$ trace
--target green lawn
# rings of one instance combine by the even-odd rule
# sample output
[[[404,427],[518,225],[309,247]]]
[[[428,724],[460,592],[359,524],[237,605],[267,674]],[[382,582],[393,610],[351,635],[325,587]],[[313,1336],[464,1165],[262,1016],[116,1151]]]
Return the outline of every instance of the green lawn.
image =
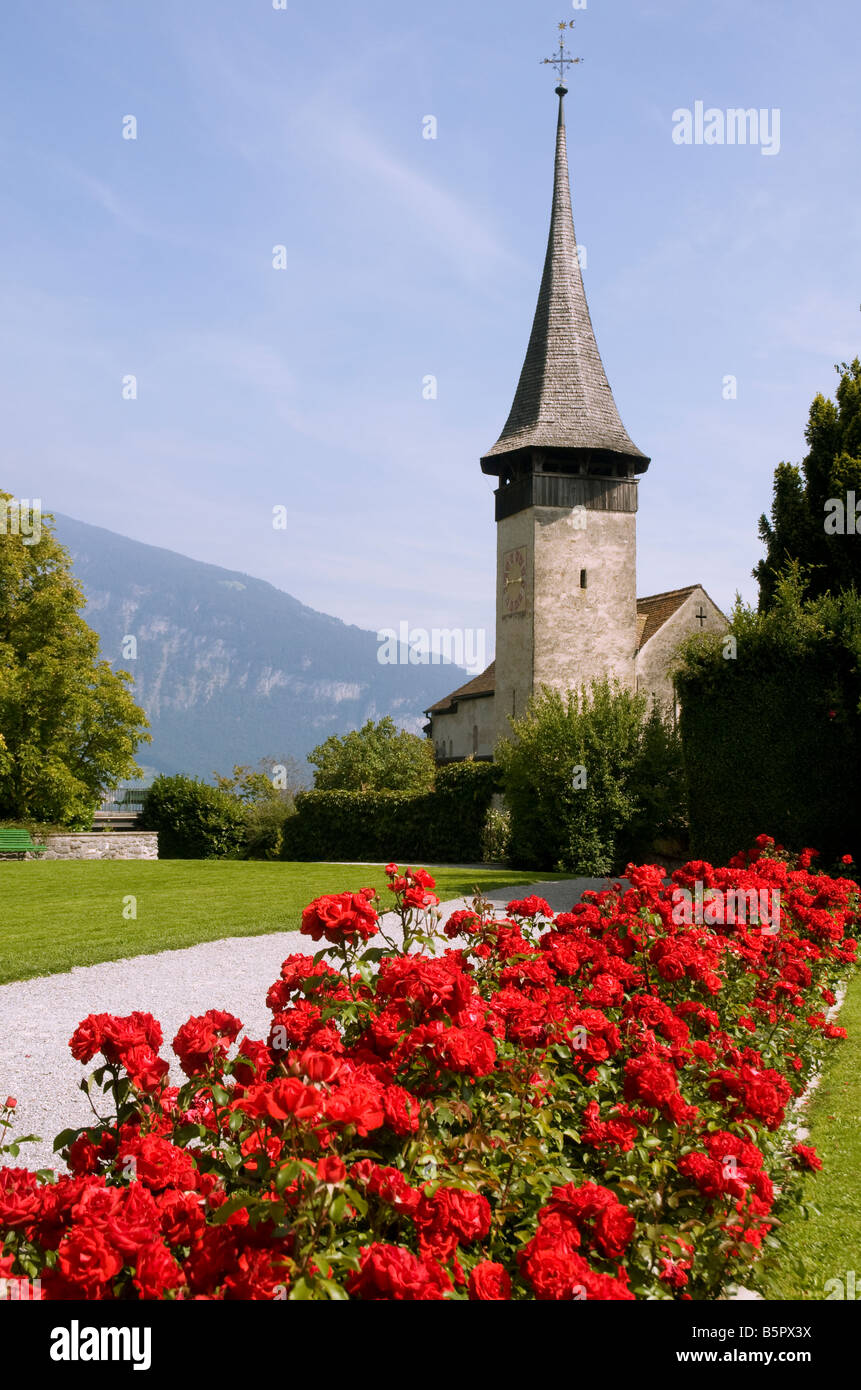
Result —
[[[847,1029],[848,1039],[838,1044],[810,1104],[808,1124],[811,1136],[803,1142],[815,1145],[824,1169],[806,1176],[803,1202],[814,1209],[807,1220],[793,1216],[780,1232],[781,1252],[763,1271],[758,1287],[768,1300],[823,1300],[837,1292],[824,1286],[830,1279],[841,1279],[846,1293],[848,1272],[854,1271],[856,1280],[855,1298],[861,1297],[861,1199],[858,1192],[861,1169],[861,974],[852,979],[837,1022]]]
[[[328,892],[353,891],[368,885],[384,890],[386,881],[382,866],[220,861],[5,861],[0,861],[0,983],[66,971],[72,968],[234,936],[252,936],[299,928],[302,909],[314,898]],[[529,872],[443,868],[433,871],[441,901],[471,894],[474,888],[488,889],[566,875],[536,875]],[[123,911],[128,897],[136,898],[136,919],[124,918]]]

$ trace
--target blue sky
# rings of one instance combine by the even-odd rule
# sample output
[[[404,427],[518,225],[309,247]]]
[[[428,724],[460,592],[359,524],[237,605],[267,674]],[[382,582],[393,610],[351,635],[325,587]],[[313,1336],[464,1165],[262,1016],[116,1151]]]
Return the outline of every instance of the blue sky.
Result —
[[[478,457],[498,437],[511,403],[534,311],[549,219],[555,117],[554,76],[537,61],[554,49],[558,20],[576,18],[569,46],[582,57],[567,104],[575,225],[587,255],[585,281],[597,337],[625,426],[653,462],[640,487],[638,589],[642,595],[700,580],[723,607],[738,589],[753,599],[757,515],[769,505],[774,464],[803,457],[806,415],[814,393],[834,391],[834,364],[860,351],[861,181],[858,169],[860,10],[849,0],[807,3],[592,0],[577,10],[565,0],[289,2],[284,12],[267,0],[151,0],[135,7],[108,0],[19,0],[4,11],[0,91],[0,149],[5,194],[0,212],[0,374],[4,394],[0,486],[63,513],[267,579],[311,605],[364,626],[487,627],[492,643],[495,551],[492,480],[481,476]],[[780,149],[674,144],[673,111],[695,105],[780,109]],[[438,399],[423,400],[422,379],[437,376]],[[437,117],[438,139],[422,139],[424,116]],[[723,377],[737,377],[738,399],[723,400]],[[286,529],[272,529],[272,507],[287,506]],[[125,375],[137,376],[137,400],[122,399]],[[137,140],[121,138],[126,115],[137,118]],[[286,246],[286,269],[273,269],[273,246]]]

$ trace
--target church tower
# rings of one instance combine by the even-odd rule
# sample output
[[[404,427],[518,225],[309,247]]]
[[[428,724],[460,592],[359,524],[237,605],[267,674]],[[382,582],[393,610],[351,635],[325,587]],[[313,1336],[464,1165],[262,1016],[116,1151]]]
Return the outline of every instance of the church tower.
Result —
[[[510,414],[501,436],[481,460],[482,471],[500,479],[495,494],[497,533],[496,645],[494,719],[497,738],[509,735],[508,716],[524,714],[530,694],[543,685],[563,691],[607,676],[634,688],[639,633],[636,588],[636,522],[638,479],[651,461],[632,442],[619,415],[597,346],[584,291],[570,196],[564,105],[566,57],[560,43],[560,85],[552,213],[546,259],[530,340]]]

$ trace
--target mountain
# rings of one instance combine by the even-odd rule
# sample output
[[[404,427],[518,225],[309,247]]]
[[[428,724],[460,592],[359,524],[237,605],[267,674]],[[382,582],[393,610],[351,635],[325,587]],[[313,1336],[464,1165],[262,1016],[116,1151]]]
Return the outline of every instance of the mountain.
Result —
[[[71,551],[74,572],[87,594],[86,620],[100,635],[103,656],[115,667],[133,673],[135,699],[146,711],[154,741],[138,751],[147,772],[184,772],[206,777],[267,756],[304,758],[315,745],[334,733],[342,733],[388,714],[401,726],[420,732],[425,708],[462,682],[467,674],[458,665],[380,665],[376,634],[311,609],[267,582],[178,554],[57,514],[54,519],[57,538]],[[136,638],[136,658],[124,657],[123,645],[128,636]]]

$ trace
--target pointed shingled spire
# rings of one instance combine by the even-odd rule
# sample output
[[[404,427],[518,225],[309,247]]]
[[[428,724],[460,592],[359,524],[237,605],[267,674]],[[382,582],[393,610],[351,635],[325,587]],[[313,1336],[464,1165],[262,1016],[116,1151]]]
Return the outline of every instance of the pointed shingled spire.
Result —
[[[560,85],[552,217],[543,276],[529,344],[511,411],[500,439],[481,460],[482,471],[496,475],[503,471],[504,456],[525,449],[576,451],[592,459],[593,466],[611,463],[613,455],[633,472],[644,472],[650,460],[634,445],[621,421],[597,346],[583,286],[571,206],[564,107],[566,88]]]

